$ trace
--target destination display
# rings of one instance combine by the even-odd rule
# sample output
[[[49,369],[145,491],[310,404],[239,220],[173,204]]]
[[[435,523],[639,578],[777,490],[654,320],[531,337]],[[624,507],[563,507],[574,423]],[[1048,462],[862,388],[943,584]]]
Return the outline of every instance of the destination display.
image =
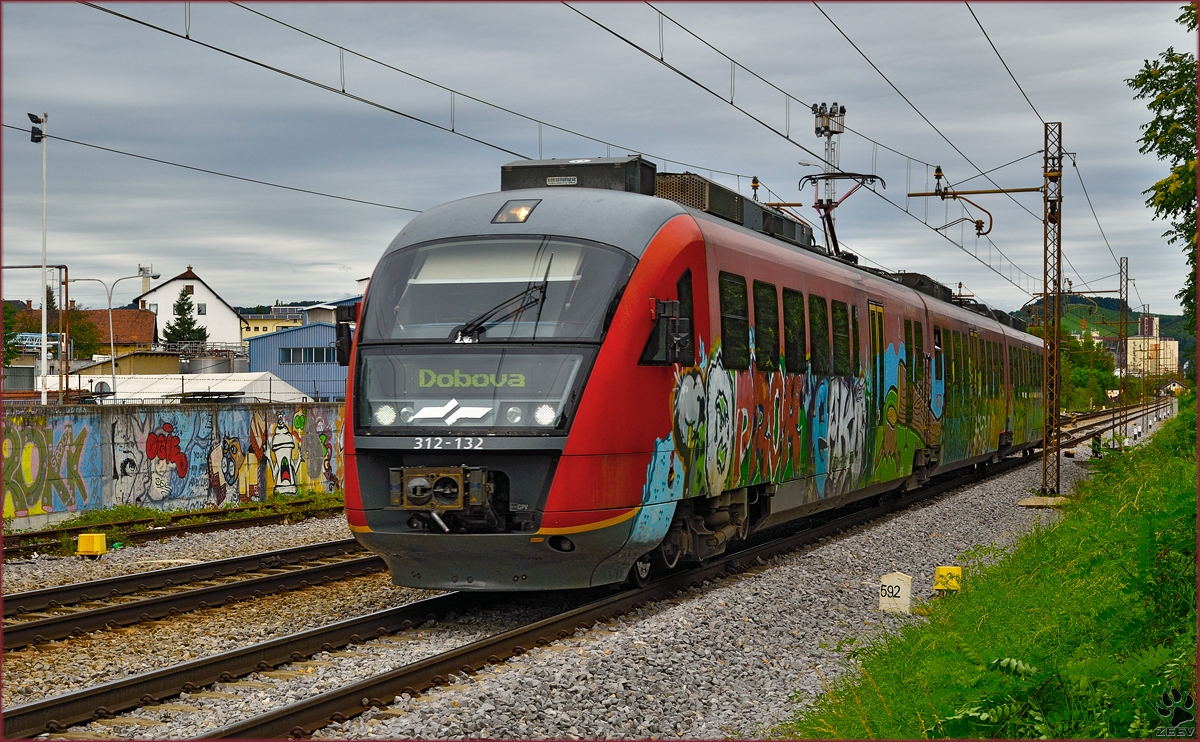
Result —
[[[452,353],[442,349],[363,349],[357,380],[360,395],[356,423],[363,431],[400,433],[418,429],[487,428],[562,433],[585,368],[594,351],[590,349],[503,348],[494,350],[477,347]],[[447,438],[455,448],[465,447],[469,438]],[[435,437],[429,447],[424,440],[417,446],[438,448]]]

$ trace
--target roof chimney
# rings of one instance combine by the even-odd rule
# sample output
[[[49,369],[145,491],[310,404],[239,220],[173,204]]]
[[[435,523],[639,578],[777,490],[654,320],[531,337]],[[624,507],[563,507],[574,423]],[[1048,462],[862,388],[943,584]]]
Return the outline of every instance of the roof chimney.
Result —
[[[27,310],[31,310],[33,309],[32,304],[32,300],[28,299],[26,301],[26,306]]]
[[[69,305],[69,311],[74,311],[76,308],[76,300],[70,300]]]

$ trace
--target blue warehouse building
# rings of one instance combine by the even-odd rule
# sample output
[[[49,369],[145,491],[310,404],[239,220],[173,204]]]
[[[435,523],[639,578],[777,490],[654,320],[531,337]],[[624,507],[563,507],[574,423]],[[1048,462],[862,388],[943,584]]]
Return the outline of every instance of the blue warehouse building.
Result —
[[[337,364],[335,352],[335,325],[327,322],[313,322],[298,327],[283,329],[248,339],[250,372],[271,372],[317,401],[342,401],[345,397],[348,369]]]

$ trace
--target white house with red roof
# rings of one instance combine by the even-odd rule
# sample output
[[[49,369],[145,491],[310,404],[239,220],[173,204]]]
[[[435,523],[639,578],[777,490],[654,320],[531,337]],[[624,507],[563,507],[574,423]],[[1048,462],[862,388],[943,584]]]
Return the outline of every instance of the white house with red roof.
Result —
[[[208,343],[241,344],[243,325],[247,324],[233,307],[226,302],[197,275],[189,264],[186,271],[164,282],[135,298],[138,308],[153,311],[156,315],[157,336],[164,342],[166,326],[174,320],[173,307],[182,289],[191,296],[197,325],[205,327],[208,331]]]

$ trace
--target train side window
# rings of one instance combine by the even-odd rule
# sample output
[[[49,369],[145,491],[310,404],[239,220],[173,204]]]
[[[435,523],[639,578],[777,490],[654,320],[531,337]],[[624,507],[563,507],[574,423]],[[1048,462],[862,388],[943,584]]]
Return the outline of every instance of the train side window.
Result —
[[[749,310],[746,283],[743,276],[722,272],[719,275],[719,298],[721,317],[721,327],[722,359],[724,368],[738,370],[748,369],[750,364],[749,341]]]
[[[825,298],[810,293],[809,298],[810,339],[810,361],[813,375],[830,375],[830,344],[828,306]]]
[[[753,291],[755,334],[755,365],[759,370],[774,371],[778,369],[779,349],[779,325],[778,296],[775,284],[753,281]]]
[[[847,304],[840,301],[834,300],[831,303],[832,315],[834,374],[840,376],[849,376],[852,371],[851,343],[849,321],[849,309]]]
[[[862,375],[859,321],[858,305],[851,305],[851,312],[852,344],[854,376]]]
[[[933,329],[934,334],[933,336],[934,346],[933,351],[934,379],[941,382],[944,378],[944,361],[943,357],[942,332],[941,328],[935,325]]]
[[[687,339],[687,346],[683,353],[685,357],[691,359],[694,363],[695,355],[695,323],[693,303],[693,296],[692,275],[690,269],[685,269],[677,283],[677,294],[680,304],[680,317],[688,320],[690,330]],[[692,363],[685,363],[685,367]]]
[[[806,371],[805,324],[805,312],[803,296],[801,292],[787,288],[783,288],[784,345],[786,372],[794,374],[801,374]]]

